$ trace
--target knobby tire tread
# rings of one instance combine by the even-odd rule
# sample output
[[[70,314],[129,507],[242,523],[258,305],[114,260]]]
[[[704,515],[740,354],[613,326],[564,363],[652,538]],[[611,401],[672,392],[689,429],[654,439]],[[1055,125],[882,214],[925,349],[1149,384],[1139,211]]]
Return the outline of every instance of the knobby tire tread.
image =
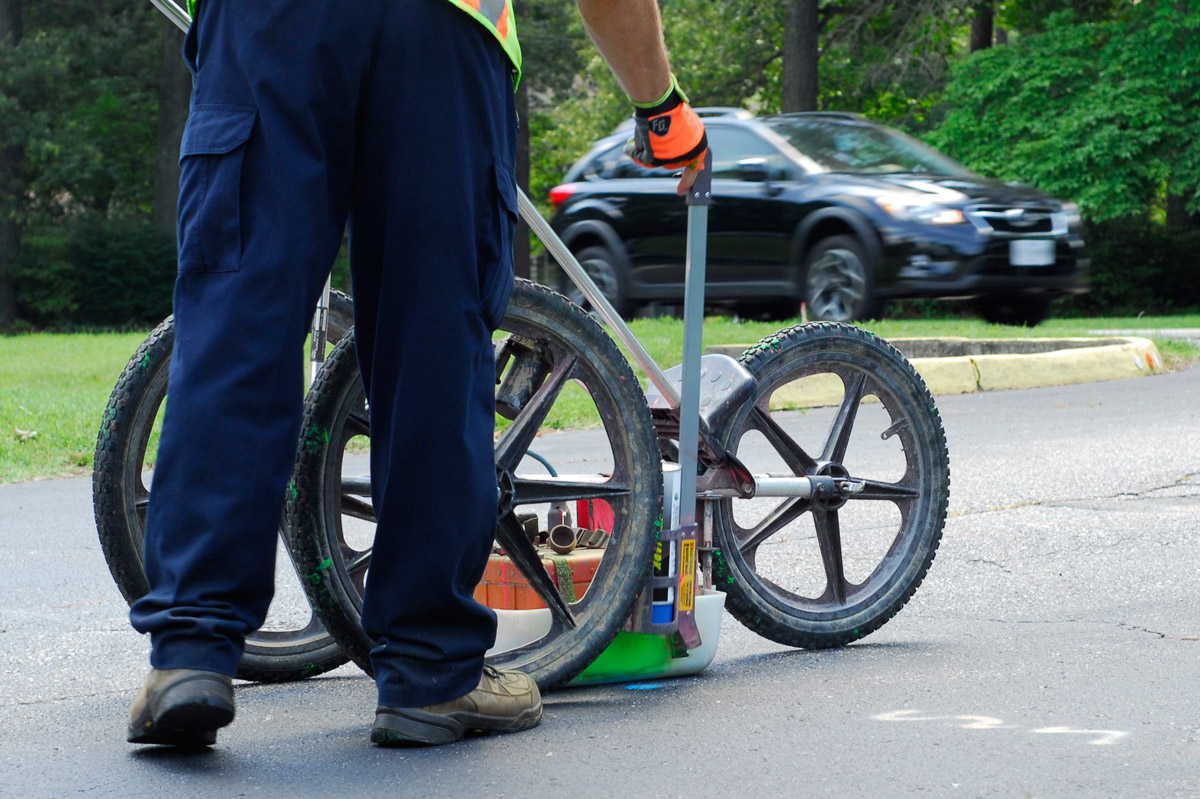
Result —
[[[898,595],[894,591],[880,604],[854,616],[853,624],[840,620],[828,625],[799,619],[781,610],[776,603],[756,590],[757,581],[747,579],[737,561],[728,557],[714,557],[714,582],[717,589],[726,592],[726,608],[747,628],[782,645],[813,649],[842,647],[879,629],[899,612],[921,585],[935,557],[946,518],[949,494],[948,450],[943,426],[932,395],[914,367],[894,346],[868,332],[846,323],[817,322],[789,327],[767,336],[744,351],[738,360],[756,376],[777,365],[779,360],[794,355],[798,347],[819,348],[842,356],[845,352],[876,353],[882,364],[896,371],[906,393],[901,397],[916,420],[925,422],[920,439],[932,472],[923,488],[931,503],[924,515],[928,525],[917,533],[926,537],[918,558],[906,565],[892,585],[903,585]],[[717,521],[714,532],[718,549],[728,551],[732,545],[731,534]],[[727,445],[736,425],[736,418],[721,430],[718,437]]]

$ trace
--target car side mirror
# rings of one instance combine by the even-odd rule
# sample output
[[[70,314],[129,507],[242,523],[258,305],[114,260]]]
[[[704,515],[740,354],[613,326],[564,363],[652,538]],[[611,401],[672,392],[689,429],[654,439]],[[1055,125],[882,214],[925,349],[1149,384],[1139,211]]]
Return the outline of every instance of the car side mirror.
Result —
[[[737,172],[738,177],[741,181],[766,183],[769,179],[769,173],[764,159],[746,159],[738,163]]]

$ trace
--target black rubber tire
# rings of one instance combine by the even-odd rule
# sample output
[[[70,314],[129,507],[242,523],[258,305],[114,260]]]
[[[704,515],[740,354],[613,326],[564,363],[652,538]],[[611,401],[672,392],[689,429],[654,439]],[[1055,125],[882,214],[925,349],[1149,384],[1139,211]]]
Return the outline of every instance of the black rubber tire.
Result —
[[[628,285],[628,277],[614,254],[604,246],[597,245],[584,248],[575,254],[577,259],[608,301],[622,318],[630,318],[637,307],[629,298]],[[591,310],[590,304],[568,276],[564,272],[560,288],[561,292],[572,302],[587,310]]]
[[[826,238],[817,242],[807,254],[802,271],[801,286],[809,320],[847,323],[875,318],[883,307],[875,293],[874,280],[874,268],[861,242],[852,236],[840,235]]]
[[[550,289],[518,279],[501,328],[513,341],[530,344],[524,353],[537,353],[532,363],[563,364],[578,358],[570,376],[596,403],[611,459],[608,464],[588,465],[587,475],[623,494],[609,498],[617,521],[591,585],[577,603],[569,605],[579,624],[572,630],[555,622],[542,639],[488,658],[492,665],[525,671],[546,691],[575,677],[608,645],[627,618],[651,567],[656,522],[661,520],[662,475],[656,439],[645,399],[630,367],[614,343],[587,313]],[[353,482],[342,479],[347,442],[369,435],[369,421],[352,340],[348,338],[337,347],[310,391],[303,431],[315,431],[302,436],[309,444],[298,451],[294,483],[296,490],[288,505],[293,554],[312,603],[327,628],[362,669],[371,674],[369,653],[373,643],[362,630],[360,613],[375,523],[366,480]],[[498,380],[498,413],[517,420],[497,439],[497,463],[503,463],[507,436],[524,418],[499,401],[506,383]],[[530,481],[545,475],[544,467],[528,459]],[[517,405],[532,416],[546,405],[529,403]],[[526,383],[530,388],[551,383],[544,374]],[[517,457],[523,457],[529,442],[522,438]],[[518,492],[513,509],[523,506]],[[562,395],[551,391],[551,405]]]
[[[988,323],[1017,326],[1034,327],[1049,317],[1052,298],[1044,295],[994,295],[980,298],[977,302],[980,314]]]
[[[915,592],[929,569],[941,537],[949,495],[949,466],[945,434],[931,394],[910,363],[891,345],[856,327],[823,323],[788,328],[747,349],[740,360],[759,381],[755,394],[718,432],[719,439],[742,459],[752,473],[784,476],[821,474],[854,480],[876,480],[838,508],[822,507],[814,500],[771,498],[721,500],[714,509],[714,583],[728,594],[726,608],[748,628],[779,643],[808,648],[835,648],[863,637],[891,619]],[[822,405],[815,394],[833,391],[824,402],[837,404],[836,412],[802,407]],[[798,414],[769,408],[784,401],[800,405]],[[786,396],[805,377],[806,394]],[[878,398],[878,404],[846,401],[853,396]],[[851,571],[866,579],[851,581]]]
[[[99,540],[111,573],[125,600],[131,604],[150,590],[143,566],[145,510],[150,495],[146,467],[147,451],[165,400],[174,336],[173,317],[168,317],[145,339],[122,372],[108,402],[98,436],[93,472],[93,502]],[[237,677],[256,682],[279,682],[297,680],[323,673],[349,660],[312,612],[295,630],[260,630],[247,638]],[[328,319],[329,341],[342,339],[353,326],[353,308],[349,296],[332,291]]]

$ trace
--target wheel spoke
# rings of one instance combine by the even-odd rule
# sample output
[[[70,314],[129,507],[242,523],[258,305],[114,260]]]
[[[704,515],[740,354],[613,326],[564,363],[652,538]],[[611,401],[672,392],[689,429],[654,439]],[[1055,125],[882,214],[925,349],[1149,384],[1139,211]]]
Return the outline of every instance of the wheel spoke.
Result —
[[[846,584],[843,565],[843,554],[838,515],[836,511],[824,511],[814,510],[814,519],[816,532],[828,585],[825,596],[831,595],[836,604],[844,604],[846,597]]]
[[[567,628],[572,629],[576,628],[576,621],[568,605],[544,567],[534,546],[514,513],[510,512],[501,517],[497,526],[496,537],[507,555],[518,568],[529,584],[549,608],[554,618]]]
[[[346,430],[346,435],[347,441],[350,437],[357,436],[369,436],[370,432],[369,415],[364,409],[362,412],[355,412],[350,414],[347,419]]]
[[[630,495],[633,489],[627,485],[608,482],[596,482],[544,479],[533,480],[517,477],[513,477],[513,505],[526,505],[550,502],[583,499],[608,499]]]
[[[341,514],[349,516],[359,519],[372,522],[376,521],[372,503],[344,493],[341,498]]]
[[[859,406],[865,393],[866,375],[861,373],[855,375],[846,388],[846,392],[821,459],[829,462],[843,462]]]
[[[914,501],[920,496],[920,492],[917,488],[900,484],[883,482],[871,480],[863,480],[864,487],[862,491],[849,495],[850,500],[885,500],[897,503]]]
[[[752,412],[750,426],[763,434],[794,474],[801,476],[815,473],[819,466],[792,437],[777,423],[772,415],[761,407],[755,407]]]
[[[357,551],[344,548],[344,557],[346,572],[352,576],[357,576],[364,572],[369,568],[372,552],[371,548],[361,551]]]
[[[812,507],[809,499],[795,498],[786,501],[777,506],[769,515],[753,528],[738,532],[737,538],[739,550],[743,553],[747,560],[752,562],[754,553],[763,542],[807,511]]]
[[[513,423],[502,436],[496,446],[495,457],[497,468],[513,470],[527,450],[563,388],[574,372],[578,357],[571,356],[556,364],[551,374],[521,411]]]

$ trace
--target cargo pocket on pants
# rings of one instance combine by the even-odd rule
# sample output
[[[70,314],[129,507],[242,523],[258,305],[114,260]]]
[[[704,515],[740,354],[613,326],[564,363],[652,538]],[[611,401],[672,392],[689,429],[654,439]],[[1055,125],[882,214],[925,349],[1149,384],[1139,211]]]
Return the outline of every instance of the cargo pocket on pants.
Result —
[[[191,111],[183,137],[180,155],[181,179],[178,230],[180,250],[179,268],[181,273],[236,271],[240,267],[242,244],[242,175],[247,143],[253,130],[258,111],[252,107],[222,106],[197,106]]]
[[[514,277],[513,256],[514,231],[518,217],[515,175],[511,167],[497,158],[493,163],[493,174],[495,186],[494,239],[491,243],[497,248],[491,257],[481,258],[480,269],[481,296],[485,320],[491,329],[497,329],[501,323],[511,295]]]

